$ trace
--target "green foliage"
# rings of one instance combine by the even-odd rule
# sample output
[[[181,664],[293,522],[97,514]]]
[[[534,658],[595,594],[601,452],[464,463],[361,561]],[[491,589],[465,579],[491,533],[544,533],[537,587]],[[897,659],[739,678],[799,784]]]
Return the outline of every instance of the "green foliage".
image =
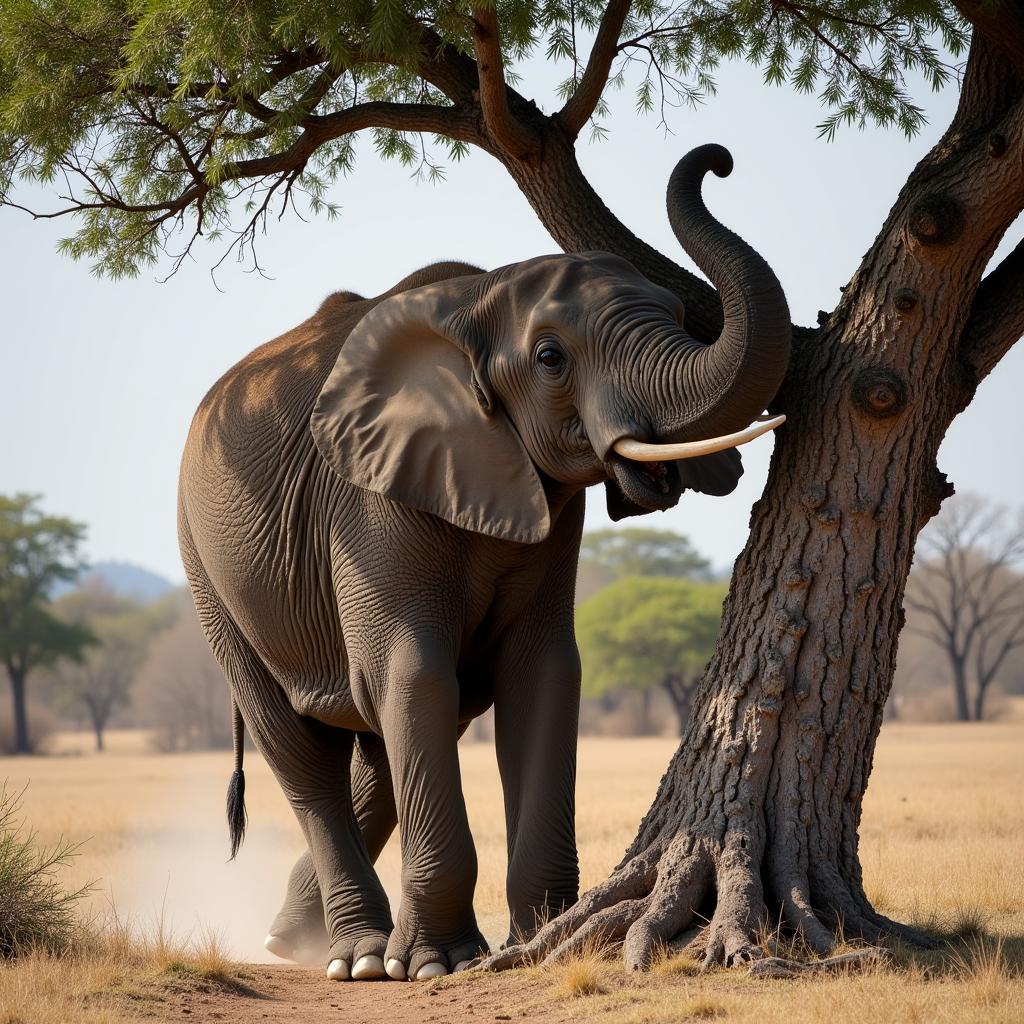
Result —
[[[0,659],[11,673],[26,674],[30,668],[51,663],[62,657],[77,657],[92,638],[88,631],[77,625],[63,621],[52,613],[47,597],[56,583],[74,579],[81,567],[77,549],[84,536],[84,526],[65,518],[46,515],[39,509],[37,496],[20,494],[12,497],[0,495]]]
[[[646,690],[665,685],[671,677],[691,679],[701,672],[714,650],[727,584],[682,579],[626,577],[600,591],[577,608],[576,628],[583,669],[583,694],[592,698],[623,688]]]
[[[0,0],[0,201],[11,205],[17,181],[43,184],[63,198],[54,215],[75,214],[79,229],[62,243],[63,251],[114,277],[132,276],[170,252],[178,265],[198,237],[232,239],[228,251],[250,252],[270,209],[285,211],[301,194],[312,213],[338,214],[329,187],[351,169],[355,155],[355,130],[332,128],[345,112],[359,111],[377,152],[433,179],[444,173],[433,154],[439,147],[455,160],[466,152],[466,136],[422,126],[413,109],[469,112],[468,122],[479,124],[476,94],[464,75],[473,50],[471,4],[389,0],[254,0],[230,9],[209,0]],[[639,111],[661,111],[701,100],[715,91],[714,73],[723,60],[742,59],[762,68],[766,82],[817,92],[829,113],[820,128],[830,138],[840,124],[896,124],[909,135],[921,125],[922,113],[910,98],[903,75],[919,71],[936,89],[951,77],[936,44],[956,57],[965,45],[965,27],[945,0],[668,0],[637,0],[625,22],[608,80],[613,86],[633,88]],[[520,81],[516,66],[540,54],[570,66],[560,96],[574,92],[606,4],[592,0],[500,0],[497,7],[510,85]],[[593,135],[606,131],[593,120]]]
[[[626,576],[673,577],[706,580],[711,579],[711,564],[693,547],[688,538],[672,531],[653,528],[626,528],[591,531],[583,535],[580,551],[580,565],[592,571],[607,583]]]
[[[74,845],[61,841],[50,848],[39,847],[33,833],[25,831],[18,819],[21,796],[10,794],[0,786],[0,958],[12,958],[37,950],[58,954],[66,952],[72,945],[80,930],[75,914],[76,904],[90,891],[88,886],[76,891],[66,891],[56,877],[57,869],[66,864],[76,851]]]

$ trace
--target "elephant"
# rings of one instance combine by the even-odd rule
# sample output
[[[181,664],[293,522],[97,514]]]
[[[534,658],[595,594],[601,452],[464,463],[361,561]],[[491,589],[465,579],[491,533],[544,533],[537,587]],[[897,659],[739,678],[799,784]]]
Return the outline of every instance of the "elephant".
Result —
[[[574,587],[586,487],[603,482],[612,519],[671,508],[686,489],[719,495],[732,492],[743,469],[735,446],[779,425],[784,416],[753,423],[774,397],[788,365],[792,328],[782,288],[759,254],[710,215],[700,193],[705,173],[730,174],[729,151],[707,144],[682,157],[668,183],[668,210],[675,235],[722,295],[724,324],[715,344],[702,344],[685,331],[683,302],[617,256],[602,252],[547,255],[490,271],[451,261],[426,267],[375,298],[335,293],[305,323],[250,353],[213,385],[194,416],[181,464],[178,515],[182,558],[203,629],[229,683],[235,727],[235,768],[227,794],[232,856],[237,852],[244,826],[243,724],[289,799],[309,846],[289,880],[287,899],[266,940],[271,951],[296,959],[321,942],[328,979],[424,979],[460,969],[487,950],[472,908],[478,866],[461,789],[457,741],[466,724],[492,706],[507,828],[509,935],[519,938],[578,899],[574,806],[580,663],[573,630]],[[402,848],[401,901],[395,918],[372,864],[397,823]]]

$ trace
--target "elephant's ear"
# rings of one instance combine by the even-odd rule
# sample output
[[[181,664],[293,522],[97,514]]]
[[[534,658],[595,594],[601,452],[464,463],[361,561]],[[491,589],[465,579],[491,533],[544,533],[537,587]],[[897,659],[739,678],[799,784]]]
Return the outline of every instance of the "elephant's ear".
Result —
[[[733,491],[743,473],[741,456],[737,449],[728,449],[718,453],[680,461],[676,463],[684,488],[715,496],[727,495]],[[605,483],[607,512],[612,521],[618,521],[624,518],[647,514],[648,510],[634,503],[624,496],[616,483],[608,479]]]
[[[387,298],[365,316],[348,337],[314,407],[310,426],[319,451],[342,480],[441,518],[461,528],[508,540],[531,543],[545,539],[550,529],[549,509],[542,484],[517,432],[493,399],[472,354],[473,346],[465,331],[470,318],[452,302],[452,286],[446,282]]]

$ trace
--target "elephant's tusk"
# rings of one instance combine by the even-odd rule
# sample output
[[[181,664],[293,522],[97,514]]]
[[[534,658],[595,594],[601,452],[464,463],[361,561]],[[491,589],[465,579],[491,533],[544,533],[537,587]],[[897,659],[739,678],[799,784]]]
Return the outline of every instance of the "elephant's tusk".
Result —
[[[645,443],[629,438],[623,438],[614,443],[613,448],[615,452],[629,460],[643,462],[677,461],[711,454],[742,445],[782,425],[786,420],[786,415],[760,417],[748,427],[735,433],[693,442],[658,444]]]

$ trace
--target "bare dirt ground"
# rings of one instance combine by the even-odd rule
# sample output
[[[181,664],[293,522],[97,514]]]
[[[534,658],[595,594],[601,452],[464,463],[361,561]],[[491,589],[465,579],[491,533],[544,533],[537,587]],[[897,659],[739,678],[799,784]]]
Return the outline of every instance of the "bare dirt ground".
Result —
[[[334,1020],[352,1024],[416,1024],[455,1021],[465,1024],[525,1019],[521,987],[517,979],[495,975],[486,976],[468,987],[463,984],[446,988],[435,985],[375,982],[328,983],[320,969],[294,966],[253,965],[243,968],[239,976],[242,987],[236,992],[222,989],[214,992],[190,991],[171,996],[157,1015],[165,1021],[181,1020],[199,1024],[228,1021],[238,1024],[301,1024]],[[559,1021],[572,1019],[562,1014],[530,1015],[529,1020]]]

